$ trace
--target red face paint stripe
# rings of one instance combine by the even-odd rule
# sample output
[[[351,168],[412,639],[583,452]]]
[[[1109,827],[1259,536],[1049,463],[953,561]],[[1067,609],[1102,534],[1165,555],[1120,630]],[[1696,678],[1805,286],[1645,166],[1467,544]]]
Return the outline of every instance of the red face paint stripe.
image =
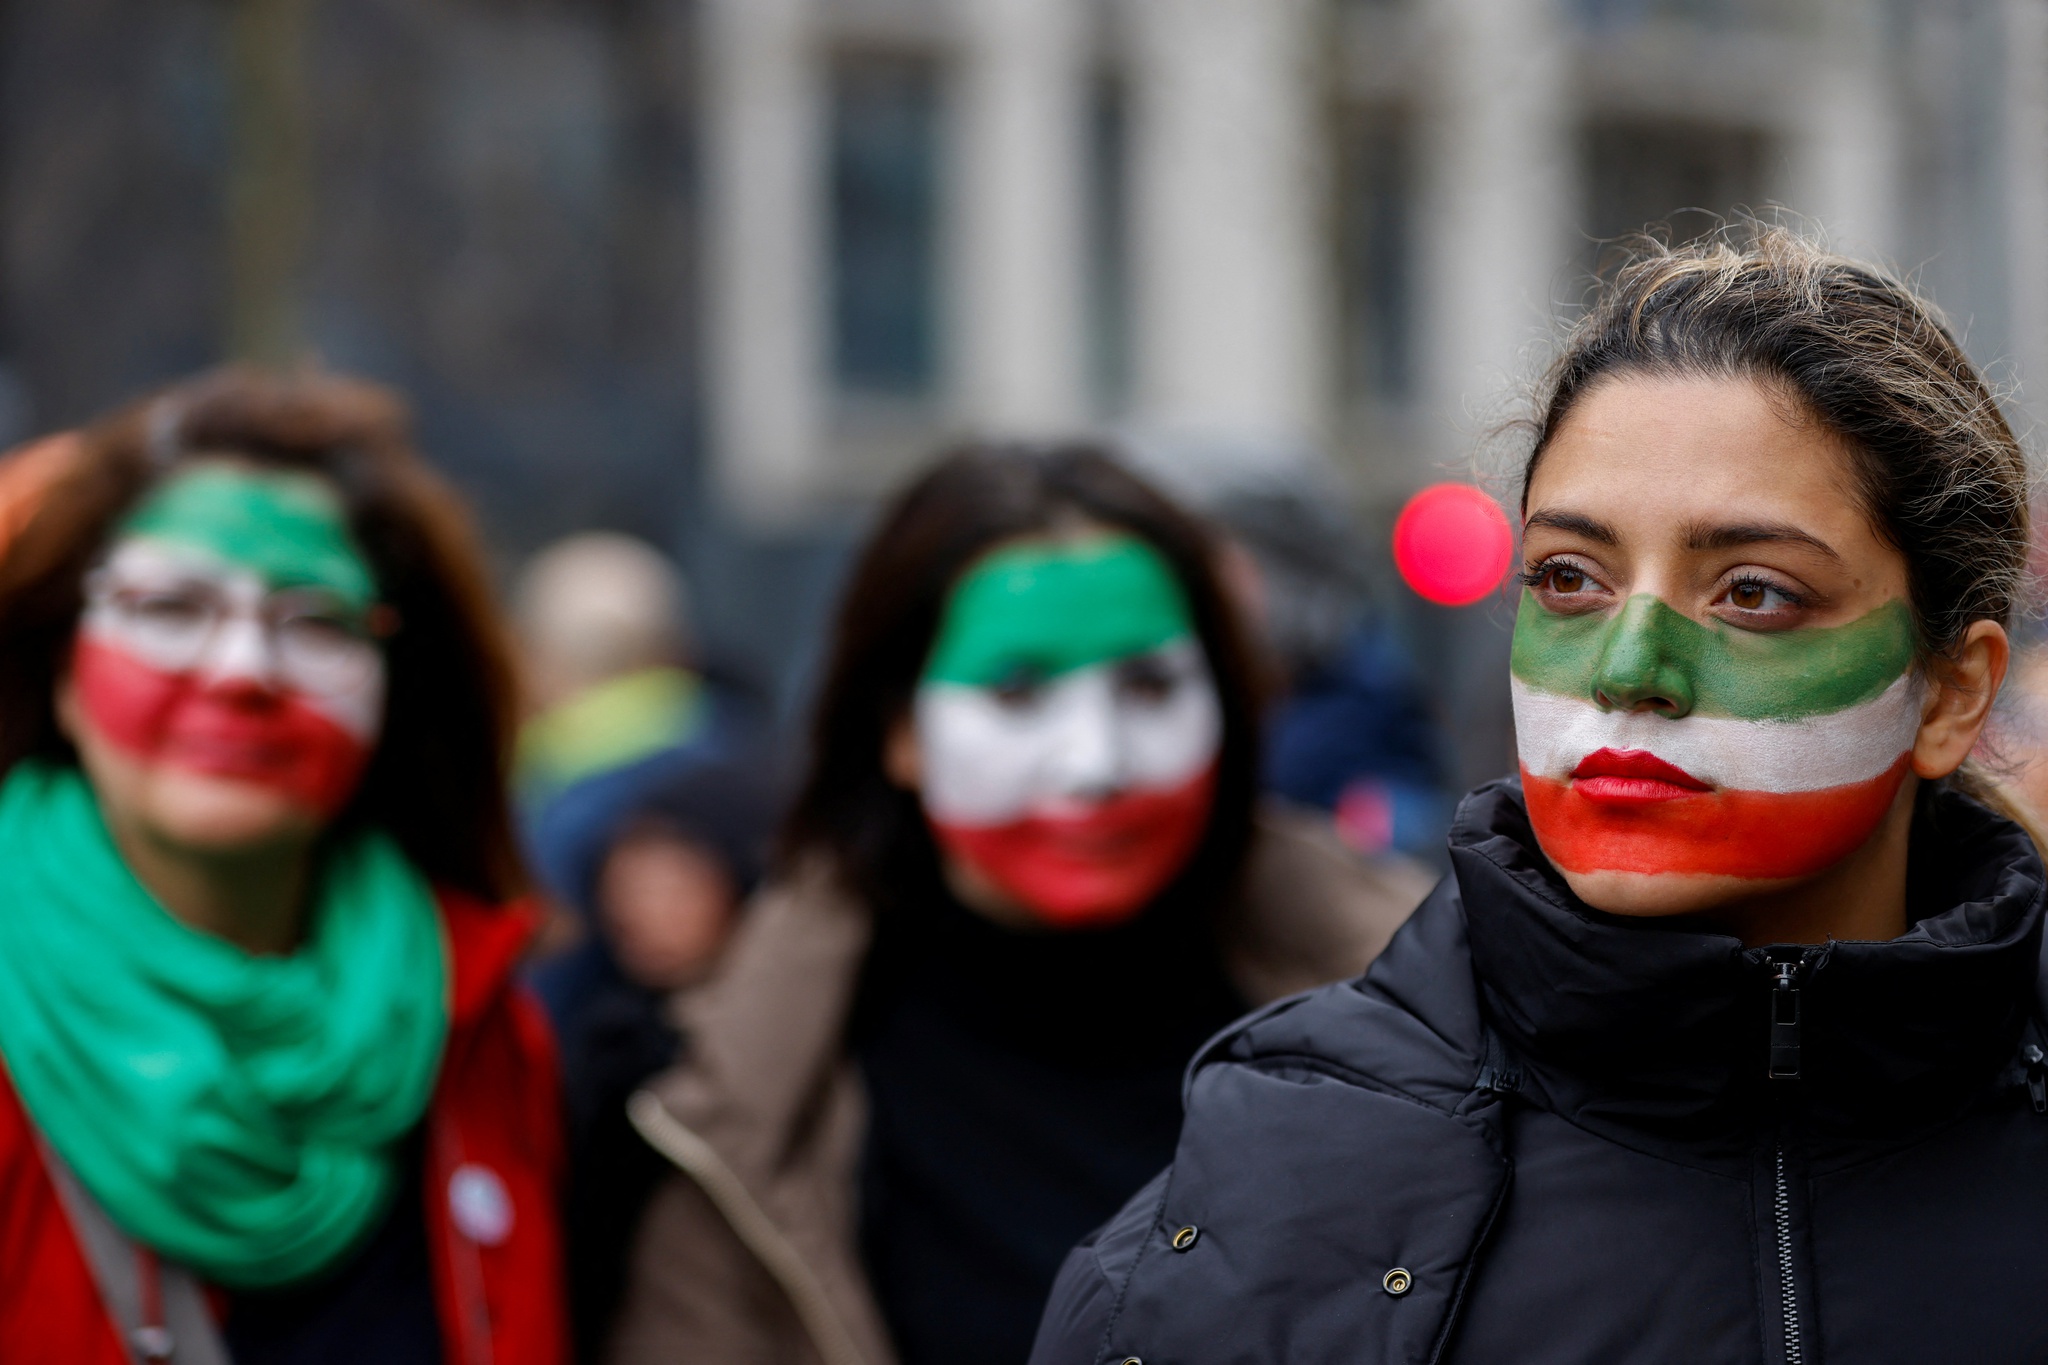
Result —
[[[1178,874],[1202,837],[1213,801],[1216,776],[1213,764],[1180,786],[1123,793],[1074,816],[1030,816],[1002,825],[973,827],[931,822],[935,836],[944,847],[974,867],[1056,927],[1069,928],[1108,925],[1128,918],[1153,898]]]
[[[298,696],[232,683],[208,686],[191,675],[160,672],[117,647],[81,633],[74,646],[71,675],[88,722],[110,743],[144,760],[272,788],[325,815],[346,803],[370,754],[356,737]]]
[[[1538,778],[1523,770],[1524,792],[1531,820],[1547,858],[1565,871],[1718,875],[1757,880],[1781,880],[1809,876],[1833,865],[1860,845],[1879,824],[1904,779],[1911,755],[1902,755],[1890,769],[1869,781],[1813,791],[1786,793],[1721,790],[1642,803],[1597,802],[1574,790],[1573,782]]]

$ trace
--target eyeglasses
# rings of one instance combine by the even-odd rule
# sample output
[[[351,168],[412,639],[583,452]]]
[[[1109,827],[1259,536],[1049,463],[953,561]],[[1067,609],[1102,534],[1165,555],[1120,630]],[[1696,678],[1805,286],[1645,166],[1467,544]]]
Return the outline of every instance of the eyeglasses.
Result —
[[[249,622],[261,635],[265,655],[283,680],[306,692],[330,695],[351,693],[370,683],[382,663],[381,643],[397,625],[394,610],[381,604],[362,609],[323,589],[300,587],[263,591],[255,582],[217,581],[187,576],[165,581],[136,581],[104,567],[89,577],[85,586],[88,613],[153,666],[172,673],[194,670],[208,657],[230,623]]]

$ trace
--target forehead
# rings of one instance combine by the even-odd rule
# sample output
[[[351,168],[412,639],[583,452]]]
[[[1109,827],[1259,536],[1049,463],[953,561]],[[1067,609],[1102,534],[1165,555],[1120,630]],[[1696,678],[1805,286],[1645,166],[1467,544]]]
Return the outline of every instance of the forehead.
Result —
[[[1604,381],[1585,394],[1557,432],[1530,482],[1527,510],[1560,509],[1595,517],[1631,539],[1704,522],[1790,522],[1844,550],[1854,546],[1882,549],[1854,493],[1852,457],[1837,438],[1802,415],[1790,398],[1749,378],[1669,378],[1626,375]]]
[[[1062,539],[1037,537],[1001,544],[968,567],[951,590],[927,672],[932,677],[966,682],[985,681],[990,670],[1021,658],[1057,670],[1141,652],[1190,632],[1190,617],[1184,592],[1171,566],[1154,546],[1127,534],[1105,533]]]
[[[373,576],[350,532],[338,493],[325,480],[309,474],[257,469],[226,462],[205,462],[183,469],[148,494],[118,528],[123,541],[147,540],[253,571],[276,585],[318,585],[364,601],[374,594]]]
[[[1134,536],[1111,531],[1066,537],[1031,537],[1003,543],[967,566],[950,594],[948,614],[983,613],[1024,622],[1044,619],[1035,612],[1018,611],[1019,606],[1065,604],[1098,608],[1113,602],[1185,612],[1181,590],[1170,565],[1154,547]]]

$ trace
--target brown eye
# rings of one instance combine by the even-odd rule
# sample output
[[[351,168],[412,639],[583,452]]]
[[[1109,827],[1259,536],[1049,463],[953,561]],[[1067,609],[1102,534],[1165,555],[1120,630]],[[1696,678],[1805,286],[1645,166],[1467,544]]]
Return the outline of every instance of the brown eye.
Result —
[[[217,605],[202,593],[167,592],[138,592],[116,596],[116,601],[125,612],[133,618],[153,624],[174,627],[190,626],[208,620],[216,613]]]
[[[1049,671],[1029,664],[1017,664],[1005,669],[987,688],[1003,706],[1014,709],[1028,708],[1036,704],[1042,697],[1049,679]]]
[[[1551,570],[1551,586],[1553,591],[1569,594],[1581,591],[1585,585],[1585,576],[1580,570],[1567,565],[1560,565]]]
[[[1781,615],[1788,609],[1802,605],[1802,599],[1792,591],[1760,578],[1743,578],[1731,583],[1726,590],[1724,600],[1728,607],[1740,612],[1768,615]]]
[[[1116,670],[1117,685],[1120,692],[1131,699],[1145,704],[1156,705],[1167,700],[1175,690],[1177,678],[1166,662],[1155,656],[1140,656],[1123,661]]]

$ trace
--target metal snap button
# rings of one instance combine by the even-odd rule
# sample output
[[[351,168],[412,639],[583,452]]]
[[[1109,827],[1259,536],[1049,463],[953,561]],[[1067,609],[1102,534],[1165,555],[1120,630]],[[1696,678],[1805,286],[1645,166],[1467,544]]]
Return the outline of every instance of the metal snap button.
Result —
[[[1413,1277],[1406,1268],[1397,1267],[1388,1271],[1382,1281],[1384,1290],[1389,1294],[1395,1296],[1405,1295],[1412,1287]]]
[[[1141,1358],[1134,1356],[1130,1356],[1119,1362],[1119,1365],[1143,1365]]]
[[[1195,1225],[1182,1226],[1172,1237],[1170,1243],[1173,1249],[1180,1252],[1185,1252],[1194,1246],[1199,1237],[1199,1230]]]

